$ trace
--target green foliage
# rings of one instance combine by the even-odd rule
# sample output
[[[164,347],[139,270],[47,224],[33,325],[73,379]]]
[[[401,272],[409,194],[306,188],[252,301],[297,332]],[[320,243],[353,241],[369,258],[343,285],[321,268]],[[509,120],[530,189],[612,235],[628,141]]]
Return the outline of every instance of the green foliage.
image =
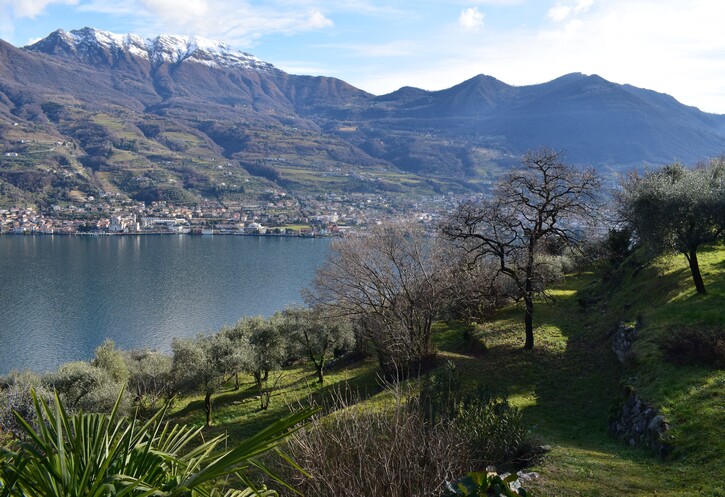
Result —
[[[163,423],[164,409],[144,423],[123,418],[118,411],[118,402],[109,414],[68,414],[57,395],[52,406],[34,396],[35,416],[43,420],[36,429],[19,415],[18,419],[26,433],[29,442],[15,445],[0,452],[0,496],[75,496],[79,497],[150,496],[168,497],[193,495],[207,497],[222,495],[223,479],[235,474],[247,489],[227,491],[226,496],[277,495],[263,488],[257,493],[248,472],[250,467],[258,468],[282,486],[287,485],[269,467],[259,460],[259,456],[272,450],[288,435],[295,425],[310,416],[311,411],[300,411],[277,421],[232,449],[216,453],[224,440],[222,436],[199,442],[200,429]]]
[[[124,384],[129,380],[130,372],[123,352],[115,348],[115,343],[111,340],[106,339],[95,351],[95,356],[91,363],[91,365],[105,370],[111,377],[115,381]]]
[[[287,308],[283,313],[284,322],[283,324],[285,337],[291,346],[289,353],[292,357],[299,356],[308,358],[313,363],[320,384],[324,383],[324,374],[327,359],[334,353],[341,354],[351,349],[354,343],[352,325],[348,320],[337,317],[325,316],[320,309]]]
[[[522,419],[520,411],[510,406],[506,400],[502,400],[487,388],[480,387],[473,391],[466,391],[461,374],[452,362],[448,362],[445,366],[423,380],[418,406],[422,411],[422,415],[434,423],[453,423],[460,431],[467,444],[470,459],[484,466],[515,467],[532,457],[528,431]]]
[[[517,480],[516,475],[510,475],[503,478],[495,473],[471,472],[464,477],[452,483],[446,495],[449,497],[457,496],[466,497],[484,497],[488,496],[503,497],[525,497],[529,495],[522,487],[517,490],[511,489],[511,484]]]
[[[700,246],[718,241],[725,229],[725,162],[716,159],[709,164],[690,170],[676,163],[656,171],[651,171],[642,176],[630,175],[624,183],[621,204],[624,216],[636,232],[640,240],[659,253],[670,251],[682,253],[688,259],[694,283],[698,293],[705,293],[705,287],[700,274],[697,253]]]
[[[233,361],[234,367],[241,366],[242,370],[252,375],[259,392],[260,402],[260,408],[265,411],[269,406],[271,391],[268,384],[270,371],[279,369],[287,359],[287,342],[283,330],[283,317],[278,314],[268,319],[261,317],[246,317],[241,320],[232,328],[226,329],[221,335],[232,343],[241,356],[228,357],[228,361]]]
[[[174,391],[174,380],[171,373],[173,361],[170,356],[154,351],[143,350],[129,353],[126,359],[129,371],[128,388],[133,395],[135,404],[142,409],[150,411],[158,407],[160,402],[171,397]]]
[[[206,425],[210,427],[212,420],[212,396],[223,384],[225,380],[224,376],[227,371],[228,358],[232,353],[232,344],[227,336],[220,334],[213,335],[200,335],[192,339],[174,339],[172,343],[173,359],[172,369],[176,390],[180,392],[199,392],[205,395]]]
[[[10,433],[16,438],[22,436],[22,426],[17,422],[16,413],[32,423],[36,422],[33,398],[30,392],[35,391],[37,396],[44,399],[50,399],[53,395],[45,388],[42,376],[27,369],[26,371],[13,371],[0,380],[0,432]]]
[[[45,377],[45,381],[49,386],[57,391],[67,408],[73,410],[79,409],[97,412],[109,412],[113,407],[120,391],[125,386],[125,382],[116,382],[109,372],[88,362],[78,361],[63,364],[54,372]],[[130,405],[130,400],[127,394],[122,397],[121,409],[126,413]]]

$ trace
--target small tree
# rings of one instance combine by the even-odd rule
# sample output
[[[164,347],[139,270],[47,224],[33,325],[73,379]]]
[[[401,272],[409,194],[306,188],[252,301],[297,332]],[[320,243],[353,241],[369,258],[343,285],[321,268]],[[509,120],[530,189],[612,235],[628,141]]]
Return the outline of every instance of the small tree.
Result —
[[[687,259],[696,291],[703,295],[706,291],[700,271],[698,259],[698,250],[702,245],[715,242],[720,238],[725,228],[725,161],[719,159],[694,169],[687,169],[677,163],[656,171],[647,172],[642,176],[631,174],[624,180],[620,204],[625,218],[635,231],[639,239],[657,252],[670,251],[682,253]]]
[[[504,275],[512,281],[525,306],[525,349],[531,349],[534,345],[533,324],[534,296],[545,289],[546,259],[541,257],[548,242],[556,240],[557,244],[576,245],[580,239],[576,230],[578,224],[591,220],[596,209],[596,199],[600,183],[593,170],[579,171],[561,162],[561,153],[546,148],[525,153],[521,166],[496,185],[492,197],[478,204],[463,203],[442,227],[443,233],[458,243],[474,256],[476,262],[483,260],[496,266],[495,276]]]
[[[282,332],[282,319],[280,315],[276,315],[269,319],[261,317],[247,317],[242,319],[228,333],[235,345],[243,354],[242,358],[243,370],[252,375],[260,396],[260,407],[263,411],[268,408],[271,394],[269,386],[269,372],[280,368],[287,358],[287,346],[285,338]]]
[[[172,343],[173,359],[172,374],[175,379],[178,391],[194,392],[198,391],[204,394],[204,404],[206,416],[206,427],[210,426],[212,421],[212,396],[224,383],[226,359],[231,352],[232,346],[228,338],[220,334],[210,336],[200,335],[192,339],[174,339]]]
[[[68,408],[74,410],[83,410],[87,412],[108,412],[112,409],[120,391],[125,387],[125,383],[116,381],[107,370],[84,361],[76,361],[63,364],[56,371],[44,376],[44,380],[49,389],[55,389]],[[126,393],[122,398],[121,407],[124,411],[130,407],[130,398]]]
[[[111,339],[106,339],[95,351],[95,356],[91,363],[93,366],[98,367],[104,370],[118,383],[125,385],[129,378],[130,374],[125,354],[115,347],[115,343]]]
[[[127,359],[129,367],[130,375],[128,382],[129,389],[134,395],[134,403],[143,409],[152,410],[156,408],[163,399],[170,397],[173,391],[172,371],[172,357],[155,351],[142,350],[130,352]]]
[[[285,319],[285,334],[292,345],[302,352],[314,365],[319,384],[324,383],[324,373],[327,359],[337,349],[345,349],[351,346],[353,342],[352,325],[347,319],[335,319],[324,315],[320,309],[289,308],[284,311],[283,315]]]
[[[0,380],[0,432],[11,433],[15,438],[23,436],[23,427],[18,421],[18,415],[33,424],[37,421],[35,414],[33,397],[31,391],[35,391],[37,398],[50,399],[53,394],[44,387],[42,376],[30,370],[25,371],[12,371]]]

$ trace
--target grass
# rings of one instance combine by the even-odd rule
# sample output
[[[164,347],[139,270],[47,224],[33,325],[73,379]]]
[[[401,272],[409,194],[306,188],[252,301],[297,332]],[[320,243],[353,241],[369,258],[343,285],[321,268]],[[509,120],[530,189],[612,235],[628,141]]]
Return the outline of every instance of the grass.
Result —
[[[468,386],[482,384],[508,395],[511,403],[521,410],[536,442],[552,448],[532,470],[541,476],[526,485],[537,496],[656,496],[679,497],[685,495],[725,497],[725,370],[695,366],[676,366],[665,361],[658,345],[662,336],[681,326],[725,326],[725,247],[715,247],[702,252],[701,265],[709,294],[702,296],[695,293],[684,257],[665,257],[645,266],[634,256],[603,286],[593,274],[586,273],[570,276],[551,292],[552,300],[540,300],[535,306],[535,349],[523,351],[523,310],[515,305],[501,310],[491,320],[478,325],[436,323],[435,342],[443,358],[455,362]],[[365,402],[381,402],[375,362],[369,361],[329,373],[324,387],[316,384],[310,367],[296,367],[285,370],[276,388],[269,411],[259,411],[255,392],[249,380],[236,392],[229,387],[215,397],[215,423],[209,434],[228,433],[233,443],[287,412],[288,407],[309,398],[324,399],[336,389],[358,390]],[[671,458],[663,462],[645,449],[631,448],[610,436],[607,428],[610,414],[620,406],[626,382],[662,411],[670,423],[676,449]],[[611,350],[611,333],[619,321],[639,321],[643,324],[629,360],[622,366]],[[173,417],[179,421],[201,424],[204,418],[201,397],[186,399],[175,407]],[[467,336],[471,334],[485,344],[485,352],[470,353]]]
[[[259,407],[258,393],[251,377],[242,375],[239,389],[235,390],[231,381],[213,397],[213,426],[205,431],[205,436],[214,436],[224,432],[233,441],[238,441],[257,432],[271,422],[288,413],[293,407],[313,401],[321,403],[336,391],[352,391],[364,398],[368,398],[375,394],[379,389],[374,362],[366,361],[352,366],[327,372],[324,385],[317,384],[313,368],[305,366],[287,368],[280,373],[271,373],[270,385],[274,385],[269,409],[262,411]],[[201,426],[205,421],[204,417],[203,396],[192,396],[180,399],[174,406],[170,414],[170,419],[180,423]]]

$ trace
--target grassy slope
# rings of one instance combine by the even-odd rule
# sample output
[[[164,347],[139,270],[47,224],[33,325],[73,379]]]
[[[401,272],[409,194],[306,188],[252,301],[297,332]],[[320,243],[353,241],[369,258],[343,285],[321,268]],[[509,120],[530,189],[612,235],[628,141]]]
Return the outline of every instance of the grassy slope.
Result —
[[[540,303],[536,311],[537,349],[528,353],[521,349],[521,312],[513,308],[500,313],[494,321],[480,327],[480,333],[489,350],[480,360],[458,360],[471,378],[507,385],[513,403],[521,407],[538,440],[554,448],[536,469],[543,477],[531,487],[539,495],[575,496],[646,495],[725,495],[725,371],[708,368],[675,366],[665,362],[657,344],[660,336],[678,326],[725,325],[725,249],[710,249],[703,253],[701,263],[709,294],[696,296],[684,257],[667,257],[639,270],[635,258],[603,290],[590,274],[569,278],[554,295],[555,302]],[[608,417],[622,395],[622,378],[668,416],[677,449],[673,459],[662,464],[645,451],[626,447],[611,438],[606,429]],[[618,321],[641,319],[643,326],[626,368],[619,364],[610,349],[610,334]],[[579,302],[581,298],[596,302],[583,307]]]
[[[436,338],[443,356],[457,363],[467,381],[505,389],[513,404],[521,408],[537,440],[553,448],[535,469],[542,477],[529,486],[538,496],[680,496],[684,495],[725,496],[725,370],[674,366],[663,362],[657,343],[658,337],[679,325],[725,325],[725,249],[712,249],[703,253],[701,264],[709,295],[695,295],[684,257],[661,258],[657,263],[638,269],[635,259],[603,289],[590,273],[570,277],[553,292],[554,301],[538,303],[535,316],[537,347],[532,351],[523,351],[522,310],[514,307],[499,312],[494,320],[478,327],[477,332],[489,350],[475,357],[465,350],[462,326],[438,325]],[[269,411],[259,413],[250,382],[237,391],[228,390],[217,398],[214,433],[227,432],[235,439],[245,436],[286,411],[287,407],[310,394],[323,396],[347,382],[370,395],[376,391],[375,363],[370,362],[330,374],[327,387],[317,387],[308,368],[285,371]],[[662,463],[644,450],[628,448],[607,434],[608,417],[622,397],[624,378],[664,412],[671,422],[677,449],[674,459]],[[610,334],[618,321],[640,318],[644,324],[633,355],[626,368],[619,364],[610,349]],[[174,417],[185,422],[201,423],[203,416],[200,398],[180,402]],[[592,303],[584,307],[579,302],[583,298]]]

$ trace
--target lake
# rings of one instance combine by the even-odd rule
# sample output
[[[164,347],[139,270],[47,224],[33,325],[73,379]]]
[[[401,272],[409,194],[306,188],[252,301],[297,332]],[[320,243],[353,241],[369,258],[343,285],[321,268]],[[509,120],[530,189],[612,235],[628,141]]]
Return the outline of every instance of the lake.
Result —
[[[316,268],[325,261],[330,239],[241,236],[108,236],[102,237],[68,236],[3,236],[0,241],[0,375],[14,369],[52,370],[64,362],[89,359],[98,345],[109,337],[122,349],[147,348],[169,351],[173,337],[190,337],[202,332],[214,332],[226,324],[232,324],[245,315],[270,315],[290,304],[302,302],[300,290],[311,282]]]

